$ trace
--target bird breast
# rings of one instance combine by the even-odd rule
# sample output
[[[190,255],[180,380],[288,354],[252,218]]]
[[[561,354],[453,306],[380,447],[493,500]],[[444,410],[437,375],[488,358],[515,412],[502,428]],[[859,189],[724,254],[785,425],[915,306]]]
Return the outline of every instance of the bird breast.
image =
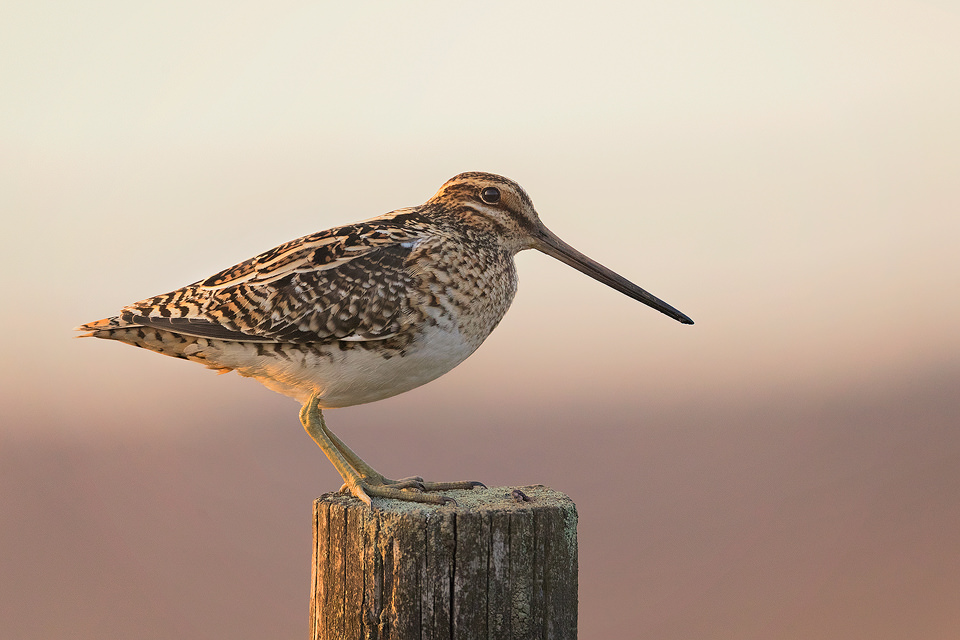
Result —
[[[426,241],[420,244],[410,256],[410,270],[417,281],[422,297],[421,308],[434,318],[430,323],[437,322],[445,326],[453,325],[474,350],[488,337],[509,309],[517,289],[517,274],[514,257],[495,244],[474,241],[468,244]]]

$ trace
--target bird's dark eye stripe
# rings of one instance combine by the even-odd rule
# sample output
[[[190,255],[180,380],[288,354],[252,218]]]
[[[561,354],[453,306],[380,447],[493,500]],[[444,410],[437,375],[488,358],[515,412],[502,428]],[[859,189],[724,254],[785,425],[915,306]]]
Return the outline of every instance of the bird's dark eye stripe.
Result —
[[[501,195],[499,189],[492,187],[485,187],[480,193],[480,197],[482,201],[488,204],[496,204],[500,201]]]

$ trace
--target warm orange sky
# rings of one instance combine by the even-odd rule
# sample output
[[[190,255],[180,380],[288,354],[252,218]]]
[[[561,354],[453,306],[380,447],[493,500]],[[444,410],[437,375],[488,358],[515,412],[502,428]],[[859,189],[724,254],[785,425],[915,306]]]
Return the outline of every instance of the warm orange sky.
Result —
[[[229,404],[233,416],[270,414],[268,427],[297,430],[295,405],[232,375],[219,378],[193,365],[104,341],[72,340],[70,327],[114,313],[125,304],[187,284],[293,237],[423,202],[450,176],[465,170],[494,171],[526,187],[546,224],[566,241],[690,315],[698,324],[684,327],[540,254],[519,255],[520,289],[514,306],[486,344],[456,371],[402,399],[336,413],[334,426],[381,420],[392,411],[415,412],[425,428],[440,416],[492,414],[544,437],[572,407],[603,419],[607,409],[645,433],[659,418],[712,407],[753,407],[849,396],[861,398],[930,378],[953,380],[960,354],[960,261],[955,250],[960,233],[960,10],[947,2],[781,2],[599,4],[486,3],[482,8],[428,3],[395,5],[271,3],[15,3],[0,10],[0,191],[2,270],[0,447],[10,450],[75,442],[95,449],[119,436],[186,444],[223,418],[217,408]],[[811,449],[826,455],[831,442],[812,440]],[[731,466],[743,458],[730,448]]]

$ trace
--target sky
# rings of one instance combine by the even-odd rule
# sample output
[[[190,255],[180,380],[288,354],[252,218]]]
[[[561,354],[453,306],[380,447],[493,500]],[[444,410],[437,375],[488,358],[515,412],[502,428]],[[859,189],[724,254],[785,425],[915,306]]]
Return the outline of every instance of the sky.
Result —
[[[451,176],[470,169],[500,173],[525,186],[546,225],[574,246],[690,315],[697,324],[685,327],[539,253],[519,254],[520,288],[512,310],[477,353],[442,379],[393,400],[330,412],[328,424],[372,461],[387,456],[399,475],[469,471],[505,484],[545,482],[573,496],[581,512],[581,638],[604,637],[638,628],[666,637],[890,637],[932,620],[923,637],[953,637],[960,620],[937,603],[957,602],[960,586],[935,567],[960,567],[953,540],[919,542],[960,518],[959,466],[955,389],[960,377],[960,265],[955,246],[960,233],[960,9],[950,2],[501,3],[465,6],[444,3],[7,3],[0,11],[0,256],[1,280],[0,484],[24,511],[0,529],[6,564],[34,580],[26,590],[0,586],[0,616],[16,621],[17,638],[47,637],[66,621],[43,615],[50,587],[42,577],[57,567],[70,577],[78,610],[95,612],[77,637],[125,636],[142,626],[146,600],[129,587],[143,571],[160,586],[147,627],[168,638],[175,611],[195,638],[219,628],[214,605],[190,608],[192,589],[205,594],[226,560],[200,551],[176,573],[169,560],[193,540],[209,541],[227,525],[259,550],[230,547],[262,577],[263,589],[234,594],[242,602],[273,602],[235,630],[288,629],[291,637],[306,633],[308,548],[287,552],[289,571],[270,564],[267,549],[309,544],[309,500],[339,483],[296,423],[297,406],[249,381],[110,342],[73,339],[72,327],[113,314],[126,304],[185,285],[297,236],[424,202]],[[225,513],[242,486],[258,509],[283,522],[267,532]],[[901,585],[909,576],[924,606],[900,612],[876,585]],[[743,563],[824,541],[832,552],[778,565]],[[645,527],[648,545],[616,559],[612,534],[629,526]],[[619,566],[639,574],[661,565],[656,582],[615,590],[606,568]],[[98,548],[96,566],[49,552],[70,547],[55,523],[73,522],[78,556]],[[614,484],[637,513],[618,524],[614,498],[593,489]],[[685,484],[691,474],[725,497],[717,503]],[[744,514],[773,514],[784,528],[772,534]],[[713,534],[733,545],[752,539],[756,554],[705,543]],[[718,529],[710,516],[723,501],[737,516]],[[903,521],[882,519],[882,494],[891,513],[913,514]],[[525,444],[524,456],[502,450],[512,437]],[[815,629],[798,626],[805,613],[824,622]],[[911,571],[890,563],[916,554]],[[643,619],[628,615],[643,593]],[[142,564],[148,538],[157,557]],[[780,604],[756,611],[773,592]],[[645,522],[644,504],[662,518]]]

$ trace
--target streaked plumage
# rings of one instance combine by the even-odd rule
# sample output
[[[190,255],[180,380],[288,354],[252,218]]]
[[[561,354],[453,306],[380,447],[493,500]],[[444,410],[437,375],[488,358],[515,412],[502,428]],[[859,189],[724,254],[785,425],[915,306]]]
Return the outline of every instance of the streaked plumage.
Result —
[[[513,301],[517,283],[514,255],[523,249],[537,248],[687,324],[688,317],[567,246],[541,224],[529,196],[515,182],[489,173],[463,173],[448,181],[435,196],[419,207],[401,209],[370,220],[315,233],[284,244],[194,284],[126,306],[119,315],[81,326],[86,335],[117,340],[172,356],[189,359],[221,371],[235,370],[304,403],[311,399],[317,409],[348,406],[391,397],[435,379],[467,358],[495,328]]]

